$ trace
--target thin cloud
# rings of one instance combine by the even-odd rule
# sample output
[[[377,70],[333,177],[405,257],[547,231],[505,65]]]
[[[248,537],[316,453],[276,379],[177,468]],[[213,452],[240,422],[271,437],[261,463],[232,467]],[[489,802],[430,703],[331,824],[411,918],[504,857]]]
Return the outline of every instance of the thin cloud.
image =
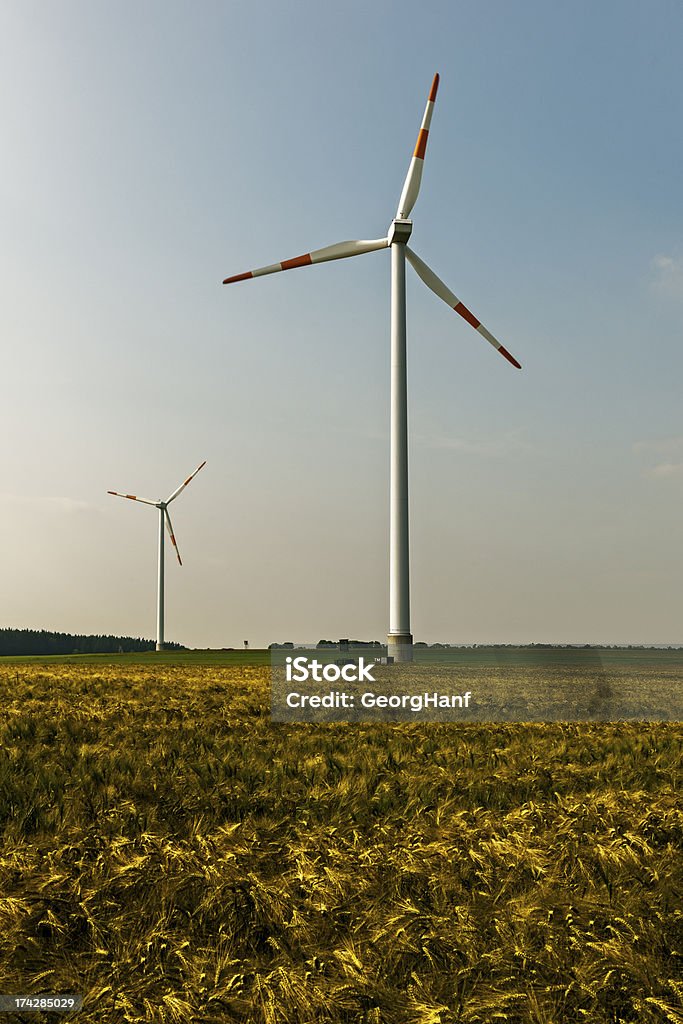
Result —
[[[643,477],[657,479],[665,479],[683,475],[683,436],[636,441],[632,446],[633,454],[657,463],[643,469]]]
[[[0,497],[2,501],[14,505],[34,507],[52,508],[67,514],[74,514],[100,512],[98,506],[88,502],[61,496],[52,496],[4,494]]]
[[[531,446],[521,438],[519,432],[511,432],[497,437],[485,439],[476,439],[438,435],[419,435],[414,439],[420,446],[429,448],[456,451],[471,455],[487,458],[500,458],[516,452],[529,450]]]
[[[683,299],[683,259],[665,255],[658,255],[652,262],[652,271],[653,275],[652,286],[654,290],[670,297]]]
[[[683,462],[677,463],[662,463],[649,470],[646,475],[655,478],[668,478],[683,475]]]
[[[633,443],[633,451],[635,455],[651,453],[659,455],[670,456],[678,454],[679,452],[683,454],[683,436],[672,437],[637,441]]]

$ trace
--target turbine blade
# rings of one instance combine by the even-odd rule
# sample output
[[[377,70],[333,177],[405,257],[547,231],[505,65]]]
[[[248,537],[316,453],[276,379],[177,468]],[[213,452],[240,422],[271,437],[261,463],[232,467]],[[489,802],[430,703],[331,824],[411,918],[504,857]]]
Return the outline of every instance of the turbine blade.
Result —
[[[137,496],[122,493],[109,490],[107,493],[113,495],[148,504],[153,506],[158,507],[159,503],[158,501],[154,501]]]
[[[190,476],[175,490],[167,500],[165,504],[168,504],[178,496],[181,492],[189,483],[199,471],[206,463],[205,459]]]
[[[396,219],[407,219],[411,212],[417,199],[419,192],[428,137],[431,120],[439,83],[439,76],[437,72],[434,77],[414,151],[398,205]]]
[[[387,247],[388,243],[386,238],[371,240],[353,240],[337,243],[285,261],[226,278],[223,283],[228,284],[312,264],[355,256]]]
[[[406,256],[418,275],[432,291],[458,313],[507,359],[514,366],[521,369],[521,365],[454,294],[441,280],[410,248],[406,246]]]
[[[166,508],[164,512],[166,526],[170,539],[174,547],[179,564],[182,565],[182,561],[179,552],[176,540],[174,534],[169,514]]]

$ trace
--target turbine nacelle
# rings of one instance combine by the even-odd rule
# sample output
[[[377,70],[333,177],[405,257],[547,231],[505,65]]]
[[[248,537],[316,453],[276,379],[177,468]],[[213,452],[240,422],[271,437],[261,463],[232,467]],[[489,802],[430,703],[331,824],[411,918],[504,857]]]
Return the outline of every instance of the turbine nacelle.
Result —
[[[393,243],[406,244],[411,236],[413,224],[411,220],[407,219],[395,218],[391,223],[387,235],[387,243],[390,247]]]

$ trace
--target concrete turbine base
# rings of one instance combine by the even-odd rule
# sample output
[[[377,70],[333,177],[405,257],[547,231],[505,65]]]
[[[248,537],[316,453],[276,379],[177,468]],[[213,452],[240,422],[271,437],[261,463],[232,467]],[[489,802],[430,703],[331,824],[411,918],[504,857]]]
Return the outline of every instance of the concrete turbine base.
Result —
[[[393,658],[395,663],[404,663],[413,661],[413,636],[409,633],[401,634],[389,634],[387,638],[387,655]]]

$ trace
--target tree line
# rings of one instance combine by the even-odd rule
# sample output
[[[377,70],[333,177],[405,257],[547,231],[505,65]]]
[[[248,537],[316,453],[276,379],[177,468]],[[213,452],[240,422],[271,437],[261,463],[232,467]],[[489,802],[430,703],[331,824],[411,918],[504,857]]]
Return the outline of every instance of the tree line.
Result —
[[[106,653],[120,653],[150,651],[155,649],[155,642],[147,639],[106,635],[81,635],[39,630],[1,628],[0,633],[0,656],[11,655],[52,655]],[[176,650],[184,649],[182,644],[166,642],[163,647]]]

